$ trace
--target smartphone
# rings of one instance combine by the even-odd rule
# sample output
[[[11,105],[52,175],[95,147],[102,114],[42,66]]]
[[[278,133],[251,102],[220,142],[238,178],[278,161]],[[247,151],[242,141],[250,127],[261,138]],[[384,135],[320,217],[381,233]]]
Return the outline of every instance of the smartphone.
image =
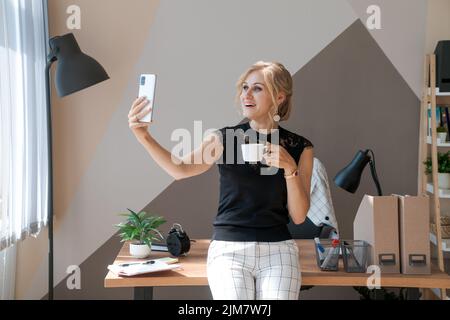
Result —
[[[153,108],[155,96],[156,82],[156,74],[141,74],[139,80],[139,91],[138,96],[140,97],[144,96],[151,102],[143,108],[147,110],[152,107],[152,111],[139,120],[139,122],[149,122],[153,121]]]

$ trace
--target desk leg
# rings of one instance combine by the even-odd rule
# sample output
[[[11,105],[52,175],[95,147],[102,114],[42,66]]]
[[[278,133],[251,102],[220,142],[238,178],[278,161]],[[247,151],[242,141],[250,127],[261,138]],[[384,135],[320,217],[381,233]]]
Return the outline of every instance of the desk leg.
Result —
[[[134,290],[134,300],[152,300],[153,298],[153,287],[135,287]]]
[[[417,288],[408,288],[406,291],[408,300],[420,300],[420,290]]]

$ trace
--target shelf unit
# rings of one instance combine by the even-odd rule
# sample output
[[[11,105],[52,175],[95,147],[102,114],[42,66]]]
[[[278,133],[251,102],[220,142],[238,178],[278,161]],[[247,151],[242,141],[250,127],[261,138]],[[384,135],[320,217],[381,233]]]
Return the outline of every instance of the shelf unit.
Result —
[[[444,143],[440,142],[437,142],[437,146],[440,147],[450,147],[450,141],[448,141]],[[431,145],[432,143],[432,138],[429,136],[427,136],[427,144]]]
[[[450,239],[442,239],[441,243],[442,245],[442,251],[445,252],[450,252]],[[437,239],[435,234],[431,232],[430,233],[430,241],[435,245],[437,245]]]
[[[436,297],[440,297],[441,295],[441,293],[439,289],[438,289],[432,288],[434,289],[430,289]],[[450,300],[450,298],[447,296],[445,296],[443,300]]]
[[[450,198],[450,189],[439,189],[439,198]],[[427,192],[434,194],[434,187],[432,183],[427,183]]]
[[[441,93],[436,86],[436,58],[434,54],[427,54],[424,63],[424,80],[423,93],[421,101],[420,121],[419,158],[418,191],[419,195],[427,194],[427,192],[432,194],[432,198],[434,218],[436,226],[436,234],[430,233],[430,242],[435,244],[437,248],[438,268],[444,272],[444,268],[443,251],[450,251],[450,242],[446,239],[442,239],[441,224],[441,207],[440,203],[441,199],[450,198],[450,190],[438,189],[438,182],[437,161],[438,147],[445,148],[450,147],[450,142],[442,143],[437,143],[436,120],[436,106],[450,106],[450,93]],[[428,148],[431,148],[432,172],[432,182],[428,184],[424,163],[428,156]],[[448,299],[445,289],[435,289],[434,294],[438,291],[441,299]],[[431,109],[431,138],[428,134],[428,110]],[[434,192],[434,190],[439,190],[439,192]]]

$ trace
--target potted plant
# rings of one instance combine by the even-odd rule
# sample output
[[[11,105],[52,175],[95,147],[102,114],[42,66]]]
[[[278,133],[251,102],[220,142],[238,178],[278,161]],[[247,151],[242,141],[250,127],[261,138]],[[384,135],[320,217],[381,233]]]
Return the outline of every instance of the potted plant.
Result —
[[[440,126],[435,130],[437,130],[438,142],[441,143],[445,143],[446,141],[447,131],[445,127]]]
[[[450,189],[450,151],[449,151],[445,153],[438,152],[437,159],[438,157],[438,184],[439,188],[444,189]],[[425,173],[427,174],[431,174],[432,172],[432,162],[431,157],[426,158],[428,159],[424,163],[426,167],[426,169]]]
[[[128,241],[132,241],[130,244],[130,254],[135,257],[140,258],[144,258],[149,256],[151,252],[151,245],[154,240],[163,240],[164,238],[157,228],[166,222],[166,221],[163,217],[150,215],[143,211],[137,213],[128,208],[129,213],[122,213],[121,216],[125,216],[127,219],[126,221],[115,225],[119,230],[120,232],[119,236],[122,238],[121,242]]]

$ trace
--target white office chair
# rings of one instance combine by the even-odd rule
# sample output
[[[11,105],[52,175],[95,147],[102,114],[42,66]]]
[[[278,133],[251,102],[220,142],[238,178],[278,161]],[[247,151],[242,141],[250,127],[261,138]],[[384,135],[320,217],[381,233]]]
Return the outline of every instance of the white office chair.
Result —
[[[300,225],[296,225],[291,222],[289,223],[288,227],[293,237],[299,239],[308,239],[316,237],[325,238],[329,238],[338,233],[338,224],[336,219],[327,175],[325,167],[319,159],[314,158],[310,194],[310,208],[307,214],[307,218],[304,223]]]
[[[314,158],[313,172],[311,181],[310,208],[307,215],[316,226],[330,226],[338,230],[338,225],[334,209],[329,185],[328,176],[325,168],[320,159]]]

